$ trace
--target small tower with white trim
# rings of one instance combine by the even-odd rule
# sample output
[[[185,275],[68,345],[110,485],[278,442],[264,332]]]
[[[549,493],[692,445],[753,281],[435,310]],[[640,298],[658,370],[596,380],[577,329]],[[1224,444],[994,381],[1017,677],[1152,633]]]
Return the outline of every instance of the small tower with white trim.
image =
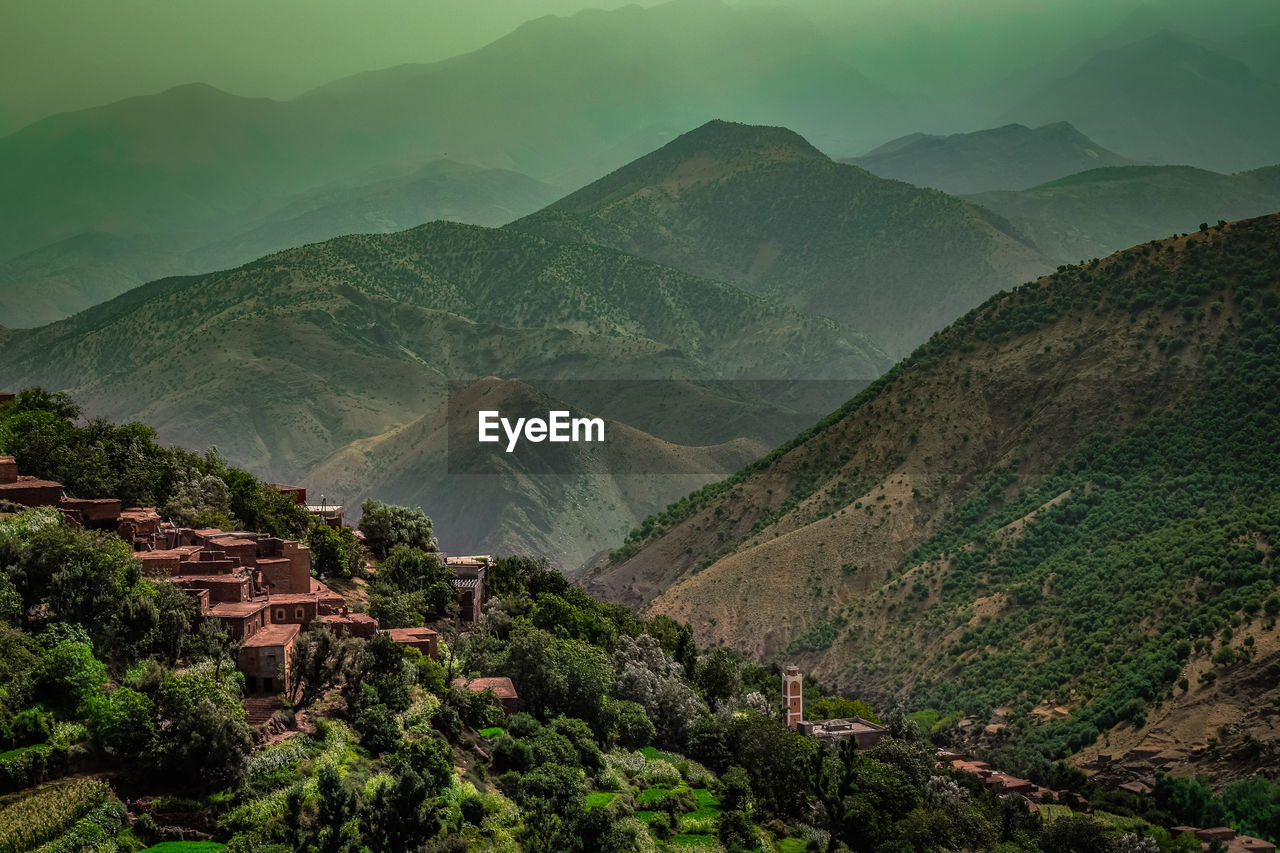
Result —
[[[803,717],[802,676],[796,666],[788,665],[783,672],[782,683],[783,701],[786,726],[793,730],[797,728]]]

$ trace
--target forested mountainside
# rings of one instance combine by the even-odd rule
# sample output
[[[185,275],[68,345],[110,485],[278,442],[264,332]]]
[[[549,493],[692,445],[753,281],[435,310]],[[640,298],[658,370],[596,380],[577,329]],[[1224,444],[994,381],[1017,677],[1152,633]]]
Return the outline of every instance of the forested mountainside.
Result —
[[[938,329],[992,293],[1047,271],[1051,267],[1017,232],[988,211],[939,192],[877,177],[857,167],[833,162],[791,130],[712,121],[509,227],[551,238],[605,245],[695,274],[730,282],[755,292],[772,295],[807,312],[829,316],[863,329],[892,354],[904,355]]]
[[[1235,703],[1230,715],[1203,714],[1159,738],[1207,762],[1228,753],[1245,767],[1274,767],[1279,753],[1266,710],[1276,699],[1280,648],[1276,633],[1280,578],[1273,551],[1280,529],[1276,384],[1280,377],[1280,214],[1154,241],[996,295],[938,334],[895,369],[818,425],[726,481],[702,489],[649,519],[584,582],[592,592],[691,622],[700,642],[731,645],[761,660],[789,659],[860,695],[1005,723],[1025,748],[1048,757],[1065,757],[1118,727],[1142,731],[1162,703]]]
[[[89,230],[68,235],[46,245],[0,259],[0,313],[12,327],[34,327],[53,322],[111,299],[138,285],[161,278],[234,267],[274,252],[353,233],[389,233],[440,219],[493,227],[542,207],[560,195],[554,187],[514,172],[436,160],[404,175],[322,185],[232,214],[222,211],[216,221],[183,222],[181,212],[162,200],[148,199],[143,204],[169,213],[170,231],[153,225],[124,225],[129,216],[106,214]]]

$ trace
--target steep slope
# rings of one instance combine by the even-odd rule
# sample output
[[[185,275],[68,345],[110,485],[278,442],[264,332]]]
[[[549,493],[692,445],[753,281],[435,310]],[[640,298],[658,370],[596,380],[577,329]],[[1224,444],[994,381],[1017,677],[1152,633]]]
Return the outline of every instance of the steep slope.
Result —
[[[693,273],[731,282],[755,292],[777,296],[803,311],[827,315],[867,330],[891,352],[905,353],[989,293],[1045,271],[1049,266],[1005,225],[986,211],[943,194],[876,177],[856,167],[835,163],[790,130],[713,121],[509,227],[551,238],[606,245]]]
[[[72,390],[89,411],[118,419],[141,418],[156,426],[163,440],[193,446],[218,445],[229,458],[273,479],[301,480],[335,454],[407,427],[444,405],[448,382],[492,375],[551,383],[557,398],[680,444],[715,445],[741,438],[760,451],[838,402],[849,377],[872,378],[888,367],[888,359],[860,333],[825,319],[805,316],[724,285],[694,277],[601,247],[553,244],[529,234],[439,222],[396,234],[349,236],[272,255],[240,268],[205,276],[159,280],[57,324],[30,330],[7,330],[0,351],[0,387],[36,384]],[[663,494],[642,510],[651,511],[689,488],[732,470],[745,457],[737,451],[718,457],[721,467],[636,494]],[[431,507],[461,487],[431,494],[429,482],[418,481],[415,501]],[[801,389],[776,399],[754,380],[785,380]],[[577,526],[570,534],[593,546],[603,532]],[[503,509],[494,506],[478,522],[496,525]],[[659,468],[657,475],[685,473]]]
[[[1059,265],[1101,256],[1142,241],[1195,230],[1202,222],[1212,223],[1267,214],[1280,210],[1280,167],[1270,167],[1229,176],[1185,166],[1145,166],[1091,170],[1019,192],[986,192],[968,198],[1000,214],[1028,236],[1046,256]]]
[[[1007,113],[1004,119],[1031,125],[1066,120],[1100,144],[1145,161],[1163,164],[1187,164],[1227,172],[1270,165],[1280,161],[1280,85],[1261,79],[1246,65],[1178,33],[1165,32],[1130,44],[1102,51],[1065,76],[1036,91]]]
[[[552,187],[517,173],[437,160],[406,176],[309,191],[263,210],[245,210],[221,220],[199,223],[199,230],[162,232],[151,226],[125,228],[126,234],[114,233],[109,222],[81,223],[109,229],[85,232],[0,262],[0,314],[14,327],[31,327],[50,323],[107,300],[139,284],[168,276],[197,273],[240,265],[274,251],[352,233],[385,233],[440,219],[494,226],[540,208],[559,195]]]
[[[1147,704],[1169,694],[1178,678],[1213,668],[1228,674],[1255,653],[1227,628],[1274,631],[1280,576],[1272,551],[1280,533],[1280,450],[1275,440],[1276,382],[1280,377],[1280,214],[1144,245],[992,297],[819,425],[728,480],[701,490],[651,518],[583,581],[589,590],[692,622],[700,642],[731,644],[759,658],[785,658],[848,690],[987,718],[998,708],[1024,743],[1053,758],[1078,749],[1117,724],[1145,725]],[[1068,708],[1067,719],[1038,725],[1028,712],[1043,701]],[[1211,734],[1229,749],[1241,747],[1252,726]],[[1258,702],[1280,697],[1274,682]],[[1261,754],[1276,754],[1274,730]]]
[[[1020,190],[1094,168],[1135,165],[1134,161],[1106,149],[1095,143],[1066,122],[1058,122],[1033,129],[1017,124],[975,132],[942,136],[915,134],[889,142],[863,156],[840,161],[859,166],[876,175],[954,194],[976,193],[995,190]]]

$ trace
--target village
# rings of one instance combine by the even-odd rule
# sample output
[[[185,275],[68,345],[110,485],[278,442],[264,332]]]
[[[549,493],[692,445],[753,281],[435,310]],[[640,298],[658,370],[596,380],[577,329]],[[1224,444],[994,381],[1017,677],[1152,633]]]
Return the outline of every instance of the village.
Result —
[[[155,507],[124,507],[118,498],[68,498],[61,484],[20,474],[14,456],[0,456],[0,501],[27,508],[50,507],[57,510],[67,524],[80,529],[114,532],[131,545],[146,577],[171,583],[195,599],[201,617],[216,618],[239,648],[236,667],[244,675],[246,699],[261,718],[273,711],[288,682],[291,651],[300,633],[321,625],[340,636],[366,638],[382,633],[403,646],[438,659],[439,632],[426,626],[383,629],[374,617],[352,611],[344,597],[312,575],[310,548],[301,542],[254,532],[180,527],[163,518]],[[491,557],[437,555],[453,573],[458,620],[465,625],[479,620],[485,601],[485,571]],[[344,525],[342,506],[308,505],[305,488],[278,484],[274,487],[327,525]],[[456,683],[476,691],[491,690],[507,712],[514,712],[518,696],[509,678],[486,678]]]

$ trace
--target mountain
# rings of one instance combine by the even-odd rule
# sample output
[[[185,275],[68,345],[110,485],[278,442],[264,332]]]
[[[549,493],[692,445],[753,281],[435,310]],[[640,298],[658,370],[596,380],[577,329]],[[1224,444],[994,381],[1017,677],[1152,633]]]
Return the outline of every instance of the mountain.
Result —
[[[890,361],[861,333],[826,319],[804,316],[726,285],[698,278],[602,247],[556,244],[526,233],[440,222],[389,235],[348,236],[267,256],[244,267],[198,277],[163,278],[76,316],[36,329],[6,330],[0,335],[0,386],[72,389],[87,410],[117,419],[143,418],[159,430],[161,439],[190,446],[216,445],[236,462],[272,478],[300,481],[337,455],[412,426],[447,403],[450,381],[470,381],[487,375],[547,384],[559,400],[681,445],[718,445],[744,438],[734,451],[718,458],[723,467],[692,478],[702,483],[742,462],[742,446],[762,451],[848,394],[848,379],[878,376]],[[463,481],[406,494],[435,517]],[[644,513],[663,505],[690,486],[691,477],[676,480]],[[785,380],[799,389],[775,397],[757,380]],[[492,506],[478,518],[496,526],[504,507]],[[332,497],[336,483],[306,480]],[[574,494],[586,506],[596,499],[588,489]],[[595,541],[580,526],[573,533],[581,543]],[[661,481],[632,494],[664,492]],[[369,491],[339,496],[352,505]],[[658,467],[656,475],[689,473]]]
[[[1125,246],[1175,233],[1194,231],[1200,224],[1257,216],[1280,210],[1280,166],[1227,175],[1185,166],[1137,166],[1091,170],[1019,192],[988,192],[968,196],[969,200],[998,213],[1029,238],[1055,264],[1102,256]]]
[[[712,121],[509,227],[553,239],[605,245],[698,275],[730,282],[753,292],[775,296],[805,312],[829,316],[865,329],[892,353],[904,353],[992,292],[1042,273],[1049,265],[1006,224],[985,210],[941,193],[874,176],[857,167],[835,163],[791,130]]]
[[[954,194],[976,193],[993,190],[1019,190],[1094,168],[1132,165],[1136,162],[1099,146],[1065,121],[1033,129],[1017,124],[982,131],[944,136],[915,134],[890,141],[863,156],[840,161],[859,166],[874,174]]]
[[[716,0],[677,0],[659,6],[538,18],[478,51],[433,64],[399,66],[335,81],[288,101],[240,97],[201,83],[47,118],[0,139],[0,258],[10,257],[88,232],[103,231],[121,236],[200,232],[230,236],[244,219],[316,188],[400,177],[441,158],[463,159],[485,167],[512,170],[561,186],[577,186],[651,149],[656,141],[719,115],[791,123],[842,150],[855,150],[890,131],[881,119],[897,108],[891,95],[856,71],[813,23],[779,8],[734,8]]]
[[[236,266],[273,252],[350,233],[386,233],[441,219],[493,227],[535,210],[555,199],[560,194],[548,185],[517,173],[441,160],[426,165],[408,175],[352,185],[336,185],[304,192],[264,211],[248,211],[202,230],[160,233],[143,229],[142,233],[120,234],[107,231],[88,231],[0,262],[0,312],[13,327],[30,327],[50,323],[107,300],[139,284],[159,278]]]
[[[993,297],[952,325],[839,410],[757,463],[650,518],[583,580],[588,591],[690,622],[700,643],[731,645],[759,659],[793,661],[820,679],[872,698],[970,715],[980,724],[993,719],[1050,760],[1078,750],[1117,725],[1130,743],[1177,742],[1187,768],[1231,757],[1247,767],[1266,766],[1280,742],[1261,715],[1220,716],[1219,709],[1265,707],[1276,700],[1280,649],[1275,637],[1280,581],[1274,550],[1280,534],[1280,448],[1272,425],[1280,410],[1273,390],[1280,377],[1280,214],[1141,245]],[[1148,716],[1161,701],[1181,708],[1177,731],[1151,730]],[[1040,718],[1030,712],[1044,703],[1064,710]]]
[[[1179,33],[1163,32],[1136,42],[1099,52],[1070,73],[1040,88],[1006,113],[1004,120],[1032,125],[1065,120],[1102,145],[1149,163],[1188,165],[1228,172],[1280,163],[1280,83],[1260,79],[1247,65]]]

